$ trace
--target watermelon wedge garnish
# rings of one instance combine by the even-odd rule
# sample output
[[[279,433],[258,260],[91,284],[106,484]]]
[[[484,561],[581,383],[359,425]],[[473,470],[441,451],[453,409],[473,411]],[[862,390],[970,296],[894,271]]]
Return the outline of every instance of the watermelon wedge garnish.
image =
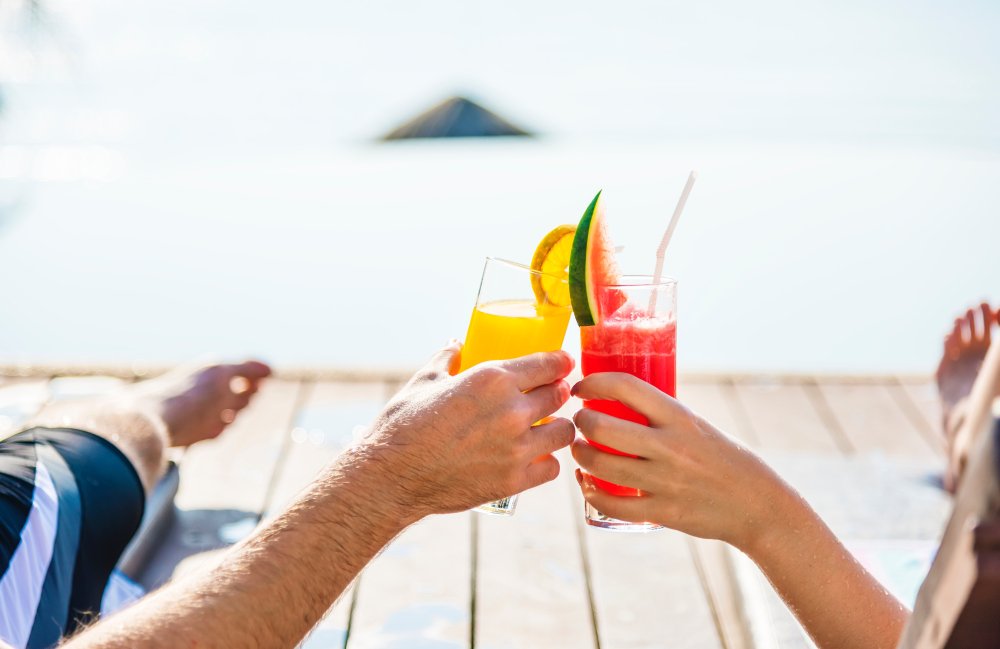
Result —
[[[617,285],[619,277],[614,248],[607,231],[604,216],[604,205],[600,190],[582,216],[574,237],[568,273],[568,279],[571,302],[578,326],[593,326],[622,306],[627,299],[621,291],[605,288]]]

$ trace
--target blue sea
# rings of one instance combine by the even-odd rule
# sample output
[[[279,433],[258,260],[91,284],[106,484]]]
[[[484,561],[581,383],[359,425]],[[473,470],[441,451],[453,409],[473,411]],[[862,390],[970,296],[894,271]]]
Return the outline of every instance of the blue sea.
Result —
[[[258,355],[280,364],[374,367],[414,366],[466,326],[486,255],[527,261],[540,237],[554,225],[575,222],[598,188],[607,192],[609,224],[627,273],[652,272],[655,249],[689,169],[700,175],[668,253],[667,272],[679,279],[679,360],[682,370],[930,372],[951,319],[969,303],[1000,296],[1000,163],[1000,5],[991,2],[787,1],[696,3],[507,2],[502,5],[451,1],[342,3],[211,0],[160,2],[42,0],[40,12],[15,1],[0,10],[0,360],[175,361],[202,355]],[[378,143],[381,133],[456,92],[467,95],[540,136],[533,138]],[[577,349],[572,327],[566,348]]]

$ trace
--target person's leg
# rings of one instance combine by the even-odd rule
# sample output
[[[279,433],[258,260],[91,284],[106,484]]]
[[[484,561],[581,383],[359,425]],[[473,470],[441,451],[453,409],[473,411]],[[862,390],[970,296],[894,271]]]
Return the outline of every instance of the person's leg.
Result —
[[[216,365],[133,385],[113,396],[57,405],[44,411],[30,423],[31,427],[0,443],[0,639],[18,646],[48,646],[96,616],[108,577],[141,522],[145,494],[161,473],[164,446],[181,446],[217,436],[245,406],[270,370],[259,362],[234,365]]]
[[[69,428],[88,431],[111,442],[126,456],[135,468],[146,491],[150,490],[160,476],[164,465],[164,451],[165,447],[188,446],[199,441],[216,437],[231,423],[257,390],[262,379],[271,374],[268,366],[255,360],[243,363],[207,366],[193,371],[181,370],[153,380],[138,383],[108,397],[59,403],[45,409],[29,422],[28,427]]]
[[[993,327],[1000,322],[1000,311],[994,311],[988,303],[981,303],[977,309],[969,309],[964,316],[955,320],[954,327],[945,338],[943,355],[936,372],[936,378],[942,405],[942,428],[945,435],[949,462],[944,478],[944,485],[948,491],[954,492],[968,453],[967,443],[957,436],[965,419],[967,407],[967,400],[993,338]]]

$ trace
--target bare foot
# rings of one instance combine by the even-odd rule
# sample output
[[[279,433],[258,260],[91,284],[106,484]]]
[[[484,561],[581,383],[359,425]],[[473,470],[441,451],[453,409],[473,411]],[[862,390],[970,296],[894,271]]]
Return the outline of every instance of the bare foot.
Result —
[[[962,420],[964,403],[972,388],[991,342],[993,325],[1000,323],[1000,311],[994,311],[989,304],[984,302],[976,309],[969,309],[964,316],[955,320],[953,329],[945,338],[943,355],[936,372],[936,379],[942,403],[943,425],[949,456],[949,466],[944,478],[944,486],[953,493],[969,449],[957,448],[956,436]]]
[[[271,374],[271,370],[264,362],[248,361],[238,364],[223,364],[206,366],[193,371],[177,371],[156,379],[140,383],[130,388],[130,392],[156,410],[166,426],[170,446],[188,446],[200,441],[217,437],[248,404],[252,396],[258,391],[261,381]]]

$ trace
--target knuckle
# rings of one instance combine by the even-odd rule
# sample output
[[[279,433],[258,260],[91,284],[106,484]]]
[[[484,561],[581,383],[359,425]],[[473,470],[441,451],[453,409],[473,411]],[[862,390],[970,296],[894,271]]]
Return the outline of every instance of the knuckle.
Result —
[[[473,371],[473,379],[481,388],[491,388],[502,387],[510,380],[508,372],[498,365],[490,362],[477,366]]]
[[[539,356],[540,365],[543,372],[554,372],[559,369],[561,362],[561,358],[559,352],[541,352]]]
[[[521,428],[532,424],[533,412],[529,405],[520,399],[516,404],[511,407],[505,412],[504,417],[509,425],[517,428]]]

